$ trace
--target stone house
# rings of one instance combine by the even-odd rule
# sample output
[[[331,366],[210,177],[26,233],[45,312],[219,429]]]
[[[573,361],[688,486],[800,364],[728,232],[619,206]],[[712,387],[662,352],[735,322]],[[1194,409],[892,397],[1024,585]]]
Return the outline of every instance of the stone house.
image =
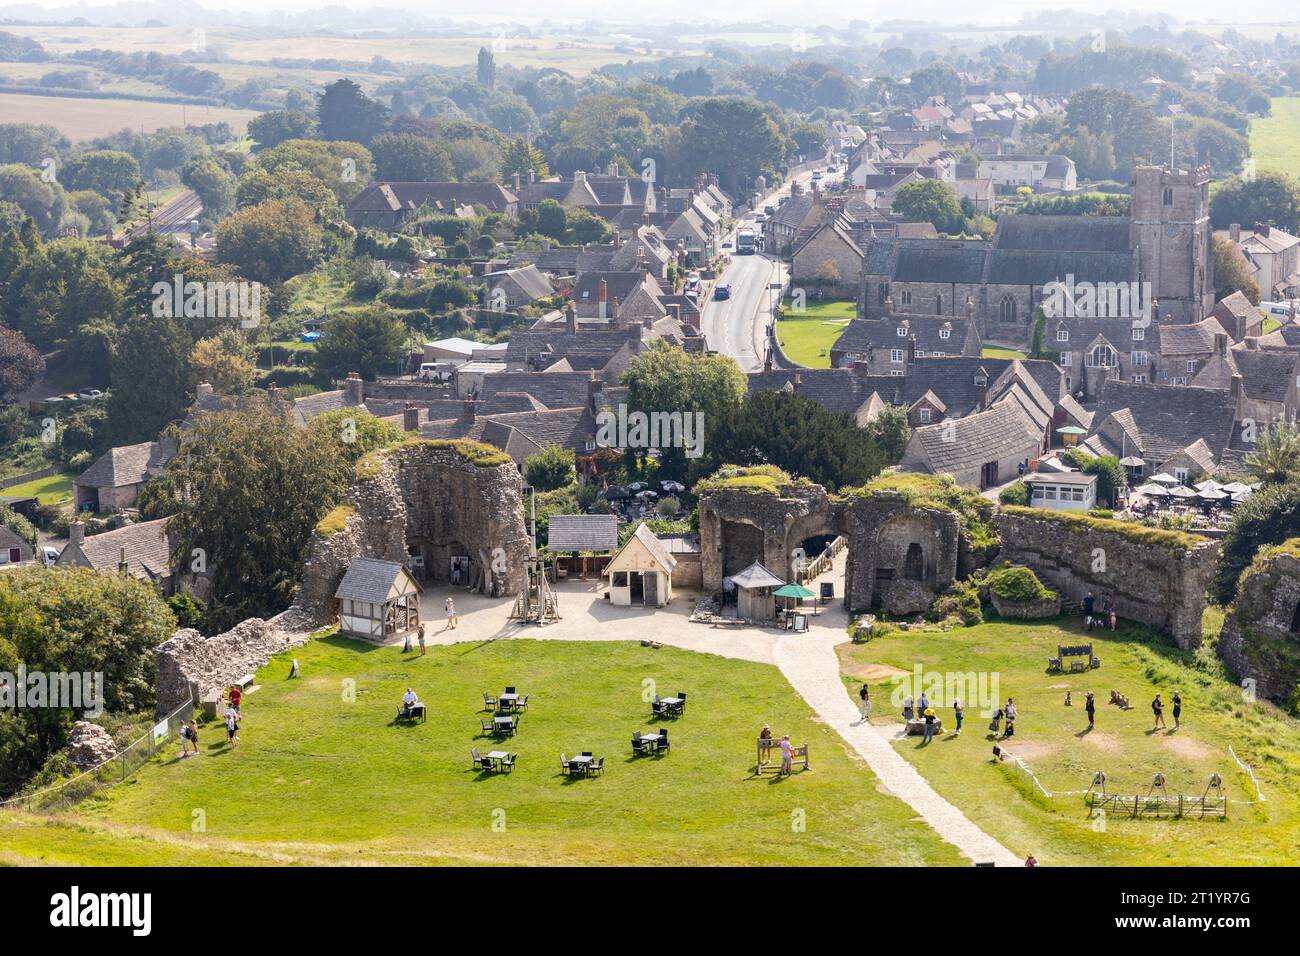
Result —
[[[1258,284],[1262,299],[1266,301],[1280,301],[1300,296],[1300,238],[1273,226],[1256,224],[1252,230],[1243,232],[1239,224],[1229,226],[1228,238],[1238,248],[1252,268],[1252,274]]]
[[[174,455],[174,448],[170,442],[153,441],[109,449],[73,481],[77,511],[112,512],[134,507],[140,490],[146,481],[162,474]]]
[[[819,224],[794,251],[791,272],[791,281],[796,284],[814,285],[824,294],[836,297],[855,297],[864,259],[862,250],[853,238],[845,223],[833,220]]]
[[[488,309],[498,311],[519,309],[552,294],[553,290],[549,281],[533,264],[516,268],[486,273],[482,277],[484,285],[485,304]]]
[[[677,563],[676,559],[643,521],[638,525],[634,533],[610,561],[603,573],[610,580],[606,598],[616,606],[663,607],[672,600],[672,575]]]
[[[1118,378],[1125,381],[1146,382],[1155,378],[1160,353],[1162,326],[1158,323],[1141,324],[1127,318],[1092,318],[1070,317],[1049,319],[1044,324],[1043,349],[1058,352],[1058,360],[1066,379],[1066,389],[1071,394],[1089,400],[1098,394],[1102,379]]]
[[[175,543],[167,529],[168,519],[164,518],[130,525],[87,537],[84,533],[84,524],[77,520],[69,523],[69,540],[56,562],[56,567],[87,567],[103,573],[119,573],[154,583],[166,597],[186,591],[202,598],[207,590],[207,575],[181,570],[171,556]]]
[[[858,318],[849,324],[830,350],[831,367],[852,367],[864,362],[866,373],[873,375],[905,375],[908,365],[920,358],[942,356],[980,357],[982,345],[975,321],[970,316],[965,318],[918,314],[898,314],[874,320]]]
[[[1249,337],[1260,337],[1262,330],[1263,317],[1258,308],[1250,303],[1244,293],[1236,291],[1218,302],[1210,314],[1231,336],[1235,342],[1240,342]]]
[[[348,222],[357,228],[395,229],[406,219],[423,208],[457,215],[467,208],[473,214],[474,207],[516,218],[520,212],[519,199],[514,193],[495,183],[481,182],[380,182],[368,185],[348,203],[346,211]]]
[[[992,180],[995,186],[1006,191],[1012,191],[1022,186],[1029,186],[1036,192],[1072,192],[1078,188],[1075,164],[1069,157],[1060,154],[1044,155],[1005,154],[981,160],[978,165],[978,177]]]
[[[33,559],[33,551],[31,545],[8,527],[0,526],[0,565],[7,566],[25,563]]]

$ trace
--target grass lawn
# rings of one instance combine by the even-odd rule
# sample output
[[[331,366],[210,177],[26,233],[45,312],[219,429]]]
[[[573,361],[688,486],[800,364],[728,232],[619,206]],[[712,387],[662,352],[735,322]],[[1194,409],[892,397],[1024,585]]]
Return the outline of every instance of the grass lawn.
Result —
[[[1018,350],[988,346],[982,348],[981,356],[984,357],[1008,359],[1025,359],[1029,356],[1025,352]]]
[[[1244,702],[1241,689],[1225,678],[1208,647],[1194,654],[1157,641],[1146,628],[1127,624],[1114,633],[1083,635],[1080,618],[1037,623],[993,621],[966,630],[893,632],[865,644],[840,646],[842,669],[853,688],[865,677],[877,702],[873,722],[898,718],[889,698],[897,685],[890,675],[922,667],[925,671],[997,674],[1001,701],[1014,696],[1020,716],[1008,749],[1023,760],[1054,797],[1049,800],[1013,762],[992,763],[988,720],[966,699],[966,725],[960,738],[951,737],[951,700],[938,710],[948,732],[925,747],[914,737],[894,745],[941,793],[1018,856],[1033,852],[1044,865],[1293,865],[1300,814],[1300,723],[1269,704]],[[1096,770],[1106,771],[1110,792],[1146,793],[1154,773],[1165,772],[1169,793],[1203,794],[1211,772],[1221,773],[1230,803],[1228,820],[1092,818],[1081,796],[1062,792],[1086,790]],[[1045,663],[1059,643],[1080,643],[1090,639],[1102,663],[1099,670],[1070,674],[1048,674]],[[1176,688],[1184,698],[1182,730],[1152,732],[1151,701],[1157,691],[1165,695],[1167,724],[1174,726],[1168,701]],[[1255,798],[1254,789],[1228,753],[1229,746],[1254,770],[1267,802],[1248,805],[1234,802]],[[1088,734],[1083,694],[1090,689],[1097,696],[1097,727]],[[1108,703],[1112,688],[1129,697],[1132,707],[1128,712]],[[1073,707],[1062,706],[1067,688],[1073,692]]]
[[[1250,140],[1251,152],[1258,169],[1280,170],[1300,177],[1300,96],[1273,97],[1270,117],[1253,119],[1250,126]]]
[[[784,352],[792,360],[810,368],[830,368],[829,350],[856,314],[856,304],[850,300],[834,300],[808,304],[803,311],[791,312],[791,300],[787,298],[783,303],[784,316],[778,324],[778,335]]]
[[[304,677],[288,682],[289,657],[283,654],[258,674],[262,688],[246,698],[239,748],[231,752],[215,724],[201,730],[202,757],[180,760],[175,746],[129,781],[44,826],[0,813],[0,862],[46,861],[128,865],[221,862],[392,864],[629,864],[959,865],[965,862],[899,801],[877,791],[875,779],[837,735],[819,723],[774,667],[666,648],[651,650],[633,644],[514,640],[431,648],[426,658],[326,635],[295,651]],[[786,779],[753,776],[754,738],[764,721],[810,746],[813,769]],[[662,757],[631,758],[630,733],[656,726],[642,697],[656,686],[662,694],[685,689],[690,701],[684,716],[666,721],[673,749]],[[502,742],[480,735],[481,695],[513,683],[532,697],[518,735]],[[560,775],[559,754],[584,750],[607,757],[604,777],[571,780]],[[472,747],[518,751],[519,767],[511,774],[483,775],[469,767]],[[409,684],[431,705],[427,723],[393,725],[395,705]],[[192,832],[198,809],[206,832]]]
[[[57,504],[72,500],[74,492],[73,486],[75,477],[75,473],[67,472],[3,489],[0,494],[11,496],[36,496],[40,504]]]

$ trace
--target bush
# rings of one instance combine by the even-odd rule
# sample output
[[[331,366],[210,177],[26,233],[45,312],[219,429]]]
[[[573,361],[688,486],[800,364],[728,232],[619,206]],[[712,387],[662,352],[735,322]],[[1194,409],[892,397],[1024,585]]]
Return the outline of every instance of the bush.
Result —
[[[1003,600],[1016,603],[1027,603],[1055,598],[1056,593],[1042,584],[1030,568],[1022,566],[1007,566],[988,573],[985,583],[990,593]]]
[[[999,495],[999,504],[1028,506],[1030,499],[1030,488],[1024,481],[1018,481],[1002,489]]]
[[[1264,488],[1234,509],[1233,520],[1222,543],[1221,561],[1209,590],[1215,602],[1226,606],[1236,595],[1240,575],[1250,564],[1256,553],[1266,546],[1279,544],[1300,534],[1300,485],[1289,484]]]
[[[167,598],[167,603],[176,617],[179,628],[201,629],[203,617],[203,606],[190,595],[185,593],[179,593]]]
[[[936,599],[927,615],[930,620],[937,621],[956,618],[965,626],[973,626],[983,622],[982,610],[978,587],[971,581],[955,582],[942,594]]]
[[[662,498],[657,504],[656,509],[657,513],[664,517],[671,517],[677,514],[681,507],[679,499],[675,497],[670,496]]]
[[[524,473],[528,483],[541,491],[552,491],[567,486],[575,478],[575,456],[573,451],[553,444],[544,447],[525,462]]]

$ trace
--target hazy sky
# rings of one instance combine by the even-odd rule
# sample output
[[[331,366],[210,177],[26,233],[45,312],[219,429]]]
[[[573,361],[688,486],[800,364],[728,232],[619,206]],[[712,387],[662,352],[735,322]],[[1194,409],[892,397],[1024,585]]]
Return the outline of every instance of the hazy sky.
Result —
[[[650,2],[599,3],[588,0],[499,0],[468,12],[465,3],[443,0],[383,0],[377,3],[345,2],[338,5],[356,9],[374,6],[416,10],[430,16],[455,18],[533,20],[546,16],[558,19],[669,20],[699,17],[722,21],[748,21],[769,19],[780,23],[814,25],[860,19],[873,23],[902,17],[940,21],[1004,25],[1016,22],[1023,15],[1037,10],[1073,7],[1090,11],[1110,8],[1167,13],[1181,20],[1217,20],[1228,23],[1265,22],[1286,17],[1282,7],[1227,8],[1221,0],[1123,0],[1111,3],[1065,2],[1039,2],[1035,0],[910,0],[905,4],[888,2],[846,3],[841,0],[745,0],[654,0]],[[326,6],[325,0],[276,0],[272,5],[258,0],[199,0],[200,5],[212,9],[297,12]],[[32,4],[53,11],[68,5],[66,0],[23,0],[23,5]],[[0,0],[0,18],[10,3]],[[1300,13],[1292,13],[1290,19],[1300,19]]]

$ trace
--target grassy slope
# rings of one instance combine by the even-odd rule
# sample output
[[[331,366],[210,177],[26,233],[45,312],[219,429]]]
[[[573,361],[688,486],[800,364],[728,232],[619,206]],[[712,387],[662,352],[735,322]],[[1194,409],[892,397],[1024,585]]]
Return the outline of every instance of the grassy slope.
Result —
[[[36,496],[41,504],[55,504],[71,500],[73,496],[73,484],[75,475],[69,472],[36,480],[4,489],[0,493],[9,496]]]
[[[836,735],[818,723],[773,667],[663,648],[655,651],[628,644],[515,641],[433,648],[425,659],[327,636],[297,651],[304,678],[289,684],[284,656],[260,672],[261,689],[247,699],[240,748],[230,753],[215,726],[201,732],[203,757],[181,761],[172,753],[67,819],[71,830],[58,825],[37,830],[0,816],[0,840],[10,860],[43,859],[94,863],[219,862],[223,854],[247,854],[252,862],[632,864],[957,864],[962,861],[900,802],[877,792],[872,776]],[[520,753],[520,767],[510,775],[482,776],[470,769],[469,748],[496,749],[479,731],[481,693],[511,683],[533,696],[519,734],[505,746]],[[630,758],[630,732],[651,726],[641,694],[646,679],[656,680],[662,692],[685,689],[691,698],[685,717],[670,722],[673,751],[661,758]],[[810,744],[814,770],[787,780],[753,777],[753,737],[763,721]],[[605,777],[571,782],[559,775],[558,754],[586,749],[607,756]],[[393,726],[395,703],[409,683],[432,705],[427,723]],[[206,834],[190,833],[195,808],[206,814]],[[356,703],[342,702],[347,679],[356,679]],[[806,813],[806,832],[792,832],[793,811]],[[493,811],[504,811],[505,832],[492,830]]]
[[[853,319],[857,311],[853,302],[840,300],[811,303],[801,312],[789,312],[791,303],[788,298],[782,305],[786,311],[784,317],[778,324],[778,334],[785,354],[792,360],[807,367],[818,368],[830,368],[829,349],[844,331],[848,320]]]
[[[1272,99],[1272,112],[1269,117],[1252,120],[1250,131],[1251,151],[1259,170],[1269,169],[1285,171],[1294,176],[1300,176],[1300,96],[1276,98]]]
[[[1027,359],[1027,353],[1017,350],[991,346],[986,346],[982,348],[981,356],[985,357],[1009,359]]]
[[[867,675],[875,690],[878,716],[892,715],[893,680],[864,671],[869,665],[961,672],[998,672],[1001,698],[1015,697],[1020,714],[1016,736],[1007,744],[1052,792],[1087,789],[1094,770],[1105,770],[1110,791],[1145,792],[1155,771],[1165,772],[1170,793],[1202,794],[1210,773],[1220,772],[1230,799],[1252,799],[1255,794],[1227,752],[1229,744],[1254,769],[1267,799],[1264,804],[1231,806],[1229,821],[1123,819],[1111,814],[1102,833],[1078,795],[1044,799],[1026,775],[1009,763],[993,765],[987,722],[967,704],[967,724],[960,739],[947,734],[926,748],[912,740],[895,746],[945,796],[1018,855],[1033,852],[1043,864],[1169,865],[1295,865],[1295,832],[1300,818],[1300,724],[1268,705],[1243,703],[1240,689],[1223,678],[1206,648],[1194,655],[1151,640],[1148,630],[1123,625],[1113,637],[1095,632],[1085,638],[1077,619],[1029,624],[998,622],[947,632],[897,632],[863,645],[842,645],[841,658],[846,673]],[[1046,673],[1046,661],[1059,643],[1076,643],[1090,639],[1103,663],[1100,670],[1066,675]],[[1164,693],[1167,723],[1173,723],[1167,701],[1175,688],[1184,696],[1183,730],[1149,734],[1153,721],[1149,703],[1157,691]],[[1083,698],[1088,689],[1097,695],[1097,728],[1087,735]],[[1108,703],[1111,688],[1128,696],[1133,706],[1126,712]],[[1073,691],[1074,707],[1062,706],[1067,687]],[[950,700],[940,713],[951,730]]]

